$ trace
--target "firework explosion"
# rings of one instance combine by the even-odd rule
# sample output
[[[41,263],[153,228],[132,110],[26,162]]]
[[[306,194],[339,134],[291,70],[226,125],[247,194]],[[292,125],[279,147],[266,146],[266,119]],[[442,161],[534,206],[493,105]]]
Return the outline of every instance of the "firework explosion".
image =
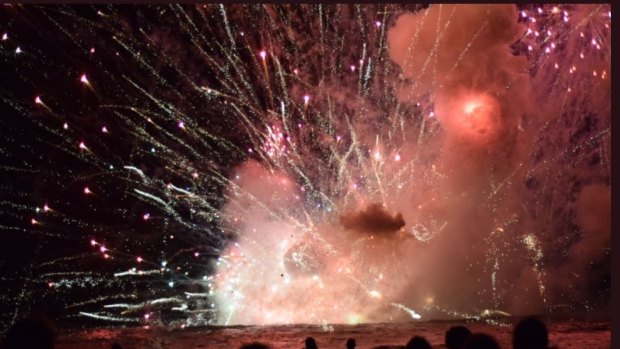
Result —
[[[6,325],[44,303],[63,312],[65,319],[86,317],[104,321],[182,326],[199,324],[348,323],[529,313],[535,311],[590,311],[609,302],[610,168],[610,5],[514,6],[510,5],[346,6],[303,5],[95,6],[82,7],[5,5],[1,10],[3,75],[0,101],[8,112],[2,119],[2,232],[8,261],[1,263]]]

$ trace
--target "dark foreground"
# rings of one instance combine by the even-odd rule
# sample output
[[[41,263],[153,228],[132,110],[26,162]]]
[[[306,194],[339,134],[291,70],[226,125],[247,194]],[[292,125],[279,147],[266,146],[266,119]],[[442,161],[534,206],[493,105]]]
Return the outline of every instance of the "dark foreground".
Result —
[[[463,322],[422,322],[391,324],[338,325],[328,326],[304,325],[216,327],[177,329],[151,328],[98,329],[64,332],[60,336],[57,348],[64,349],[87,349],[104,348],[109,349],[112,343],[117,342],[125,349],[145,349],[172,348],[179,349],[218,348],[235,349],[244,343],[258,341],[268,344],[274,349],[281,348],[302,349],[305,337],[310,336],[315,338],[319,348],[344,348],[347,338],[355,338],[359,349],[373,348],[382,345],[404,345],[414,334],[426,337],[434,348],[444,348],[444,332],[452,326]],[[611,326],[609,321],[577,320],[555,320],[547,322],[550,334],[550,344],[561,349],[577,348],[606,349],[611,348]],[[504,349],[511,348],[512,325],[507,321],[507,325],[499,326],[482,323],[470,323],[464,324],[474,332],[483,332],[493,335]]]

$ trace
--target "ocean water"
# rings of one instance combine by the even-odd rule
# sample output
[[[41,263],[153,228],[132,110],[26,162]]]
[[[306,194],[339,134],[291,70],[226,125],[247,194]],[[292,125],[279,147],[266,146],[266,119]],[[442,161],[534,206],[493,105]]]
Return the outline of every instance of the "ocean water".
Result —
[[[282,348],[302,349],[305,337],[310,336],[315,338],[319,348],[344,348],[347,338],[355,338],[359,349],[404,345],[413,335],[421,335],[428,339],[434,348],[444,348],[444,333],[451,325],[464,324],[474,332],[483,332],[493,335],[503,348],[511,348],[512,322],[506,321],[500,325],[491,325],[483,322],[469,323],[453,321],[442,321],[438,322],[419,322],[388,324],[328,325],[231,326],[227,327],[171,328],[138,327],[132,328],[103,328],[83,330],[68,330],[60,333],[57,348],[64,349],[83,349],[110,348],[113,342],[121,344],[124,349],[143,349],[176,348],[181,349],[228,348],[239,348],[242,344],[257,341],[270,345],[273,349]],[[554,320],[547,323],[550,334],[550,344],[560,349],[580,348],[599,349],[611,349],[611,325],[609,321],[591,320]]]

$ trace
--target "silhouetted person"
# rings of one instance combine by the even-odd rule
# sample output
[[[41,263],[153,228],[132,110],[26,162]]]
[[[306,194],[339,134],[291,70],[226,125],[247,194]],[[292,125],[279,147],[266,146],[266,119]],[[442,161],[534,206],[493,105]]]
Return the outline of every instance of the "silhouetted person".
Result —
[[[491,336],[483,333],[475,333],[471,334],[464,344],[463,349],[500,349],[499,345],[495,339]]]
[[[356,343],[355,339],[351,338],[349,338],[346,343],[346,348],[349,349],[354,349],[356,347]]]
[[[240,347],[240,349],[269,349],[271,348],[267,345],[259,342],[252,342],[254,343],[245,344]]]
[[[451,327],[446,331],[445,336],[445,344],[447,349],[461,349],[466,341],[469,337],[471,335],[471,331],[467,327],[458,325],[460,326],[455,326]]]
[[[534,317],[527,317],[519,322],[515,327],[513,333],[513,349],[546,349],[548,345],[548,331],[546,325],[540,320]]]
[[[429,342],[424,338],[420,336],[413,336],[408,342],[405,347],[405,349],[432,349],[432,348]]]
[[[314,338],[312,337],[307,337],[305,340],[305,349],[318,349],[318,347]]]
[[[117,343],[114,343],[111,348],[112,349],[122,349],[121,345]]]
[[[5,341],[5,349],[54,349],[54,335],[52,329],[42,320],[32,318],[18,321],[7,331]]]

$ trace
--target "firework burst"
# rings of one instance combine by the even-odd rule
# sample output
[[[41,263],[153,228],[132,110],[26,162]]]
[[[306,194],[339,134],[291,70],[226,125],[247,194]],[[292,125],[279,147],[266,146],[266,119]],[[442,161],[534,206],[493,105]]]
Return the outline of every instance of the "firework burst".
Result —
[[[396,5],[198,5],[50,7],[6,5],[1,11],[4,24],[0,52],[6,71],[0,101],[11,112],[2,121],[2,172],[6,179],[0,213],[7,243],[32,252],[2,266],[9,315],[5,325],[43,300],[63,309],[66,318],[85,316],[103,321],[175,325],[362,322],[549,311],[567,303],[575,312],[608,302],[609,226],[605,224],[610,178],[610,5],[577,6],[435,5],[427,7]],[[604,271],[591,278],[601,286],[594,290],[578,279],[593,265]]]

